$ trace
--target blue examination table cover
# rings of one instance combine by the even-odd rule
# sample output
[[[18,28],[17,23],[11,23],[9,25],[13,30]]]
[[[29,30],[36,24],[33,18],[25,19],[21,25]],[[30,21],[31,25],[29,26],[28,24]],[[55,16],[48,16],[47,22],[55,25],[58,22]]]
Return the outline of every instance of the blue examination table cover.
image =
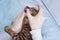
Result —
[[[60,14],[60,9],[59,5],[60,1],[58,0],[37,0],[39,1],[33,0],[0,0],[0,32],[4,32],[4,28],[6,25],[10,26],[12,21],[14,21],[18,14],[22,12],[24,10],[25,6],[29,5],[30,6],[35,6],[39,3],[43,8],[43,13],[46,18],[46,19],[43,25],[42,30],[42,34],[43,40],[60,40],[60,24],[59,26],[60,22],[60,19],[58,17],[60,17],[59,12]],[[38,3],[37,4],[37,2],[38,2]],[[57,15],[58,15],[59,16],[57,16]]]

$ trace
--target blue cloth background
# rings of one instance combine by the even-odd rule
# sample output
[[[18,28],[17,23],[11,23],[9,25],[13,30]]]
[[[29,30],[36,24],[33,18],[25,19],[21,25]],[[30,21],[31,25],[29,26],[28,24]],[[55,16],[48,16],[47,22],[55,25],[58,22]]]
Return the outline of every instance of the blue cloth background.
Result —
[[[0,30],[1,32],[4,31],[4,28],[7,24],[9,26],[11,25],[11,22],[15,20],[16,16],[24,10],[24,8],[26,5],[29,5],[29,6],[36,6],[38,3],[36,2],[36,0],[0,0]],[[53,6],[51,4],[48,3],[51,2],[52,0],[51,1],[47,1],[47,0],[39,0],[39,3],[43,7],[44,10],[43,13],[46,18],[45,22],[44,23],[42,28],[42,36],[43,36],[43,40],[60,40],[60,27],[59,27],[59,24],[58,21],[56,21],[55,15],[53,15],[53,13],[58,13],[52,10],[55,10],[55,9],[52,9],[53,7],[50,7],[50,6]],[[55,4],[52,3],[53,5]],[[53,0],[53,2],[55,1]],[[56,6],[55,7],[57,9]],[[58,0],[57,0],[58,1]],[[57,3],[57,2],[56,2]],[[56,4],[57,5],[57,4]]]

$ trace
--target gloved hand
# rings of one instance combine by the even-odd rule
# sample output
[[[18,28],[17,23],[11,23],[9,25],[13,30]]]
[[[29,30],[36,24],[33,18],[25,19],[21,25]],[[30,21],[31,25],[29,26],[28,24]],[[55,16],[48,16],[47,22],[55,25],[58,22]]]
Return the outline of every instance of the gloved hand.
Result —
[[[32,16],[30,13],[29,9],[27,9],[27,14],[29,21],[30,25],[32,30],[41,28],[43,23],[45,19],[45,17],[43,15],[43,10],[41,6],[39,6],[39,11],[37,15],[36,16]]]
[[[22,13],[18,15],[16,19],[12,25],[11,28],[14,32],[19,33],[21,31],[23,19],[25,15],[25,13],[23,11]]]

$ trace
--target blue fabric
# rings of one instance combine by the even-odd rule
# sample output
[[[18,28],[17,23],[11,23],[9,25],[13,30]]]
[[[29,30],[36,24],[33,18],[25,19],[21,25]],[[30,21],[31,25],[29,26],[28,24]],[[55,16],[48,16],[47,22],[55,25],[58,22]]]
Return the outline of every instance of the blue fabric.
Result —
[[[44,23],[42,28],[42,32],[43,40],[60,40],[60,26],[59,28],[60,24],[59,26],[60,22],[60,19],[57,17],[60,17],[59,14],[60,13],[59,10],[60,10],[59,5],[60,7],[59,3],[60,1],[58,0],[39,0],[39,4],[43,7],[44,11],[43,9],[43,13],[46,18],[45,22]],[[7,25],[9,25],[10,26],[12,21],[14,20],[19,13],[21,13],[26,5],[32,6],[36,6],[38,3],[37,4],[36,0],[0,0],[0,31],[4,31],[4,27]],[[57,16],[57,14],[58,14],[58,15]]]
[[[7,33],[5,32],[0,32],[0,40],[12,40],[11,36]]]
[[[60,14],[60,0],[47,0],[49,1],[45,0],[42,0],[49,10],[53,16],[59,26],[60,26],[60,18],[59,20]]]

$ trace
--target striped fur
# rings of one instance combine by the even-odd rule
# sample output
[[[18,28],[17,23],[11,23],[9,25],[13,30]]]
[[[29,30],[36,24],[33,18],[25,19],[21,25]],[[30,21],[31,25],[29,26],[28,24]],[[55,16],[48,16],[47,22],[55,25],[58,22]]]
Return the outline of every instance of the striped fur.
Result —
[[[23,22],[22,27],[23,25],[21,32],[18,33],[18,34],[13,31],[7,26],[6,25],[5,30],[9,35],[10,33],[10,35],[12,38],[12,40],[33,40],[32,37],[32,35],[30,33],[31,29],[29,23],[28,17],[26,15],[23,20]],[[24,11],[26,12],[27,7],[30,11],[32,16],[38,15],[37,14],[39,10],[34,9],[36,8],[31,8],[27,6]]]

